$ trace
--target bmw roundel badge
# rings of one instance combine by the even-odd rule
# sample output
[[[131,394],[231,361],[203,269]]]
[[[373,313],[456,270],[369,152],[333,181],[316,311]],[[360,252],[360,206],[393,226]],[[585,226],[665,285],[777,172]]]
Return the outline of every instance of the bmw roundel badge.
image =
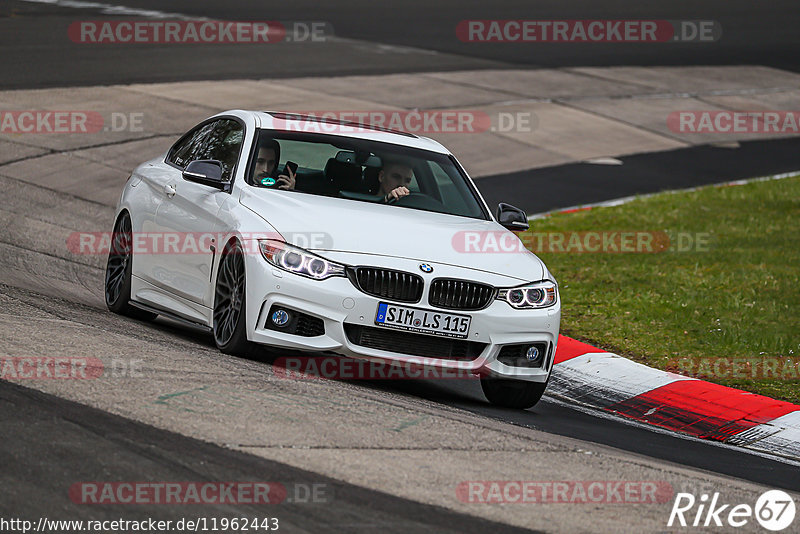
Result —
[[[429,273],[433,272],[433,268],[430,264],[424,263],[423,263],[419,265],[420,270],[425,273]]]

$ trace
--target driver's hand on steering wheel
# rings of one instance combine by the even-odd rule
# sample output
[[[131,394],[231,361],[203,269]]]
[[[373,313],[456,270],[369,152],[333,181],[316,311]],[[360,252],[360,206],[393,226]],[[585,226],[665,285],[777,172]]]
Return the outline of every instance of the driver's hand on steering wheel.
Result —
[[[410,194],[410,190],[404,186],[399,186],[391,191],[391,192],[384,197],[384,202],[390,202],[395,201],[401,198]]]

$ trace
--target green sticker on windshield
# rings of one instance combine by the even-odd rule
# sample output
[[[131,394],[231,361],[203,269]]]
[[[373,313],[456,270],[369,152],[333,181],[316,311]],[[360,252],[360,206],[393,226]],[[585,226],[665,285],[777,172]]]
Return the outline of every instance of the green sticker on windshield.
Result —
[[[268,177],[264,177],[266,178],[261,179],[261,184],[266,186],[270,186],[275,185],[276,181],[274,178]]]

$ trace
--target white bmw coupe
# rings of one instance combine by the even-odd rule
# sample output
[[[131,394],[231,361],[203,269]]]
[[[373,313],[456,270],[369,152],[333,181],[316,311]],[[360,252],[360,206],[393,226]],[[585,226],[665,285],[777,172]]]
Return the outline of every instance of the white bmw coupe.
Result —
[[[529,228],[525,212],[502,203],[494,216],[465,171],[447,149],[433,140],[407,133],[306,116],[235,110],[212,116],[184,134],[165,154],[138,166],[127,181],[119,201],[105,279],[105,299],[110,311],[149,321],[159,315],[210,330],[221,352],[240,355],[258,344],[309,351],[328,351],[398,366],[413,361],[435,369],[456,369],[480,376],[483,391],[490,403],[524,409],[537,403],[545,389],[552,368],[560,324],[560,301],[557,283],[542,261],[523,247],[514,232]]]

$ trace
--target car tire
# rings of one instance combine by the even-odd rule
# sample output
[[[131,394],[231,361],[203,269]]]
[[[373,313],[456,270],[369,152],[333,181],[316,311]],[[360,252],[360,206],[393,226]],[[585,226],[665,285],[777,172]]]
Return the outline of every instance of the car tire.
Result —
[[[114,227],[106,268],[104,290],[107,308],[114,313],[145,321],[151,321],[157,317],[156,313],[149,312],[135,307],[130,304],[131,296],[131,283],[133,254],[132,247],[132,227],[129,214],[125,211],[118,219]]]
[[[221,352],[228,354],[242,356],[250,354],[253,348],[253,344],[247,340],[246,325],[246,302],[245,295],[246,283],[244,257],[244,253],[240,244],[235,241],[228,244],[223,251],[218,268],[213,313],[213,332],[215,343]]]
[[[537,404],[544,392],[547,386],[547,382],[542,383],[509,379],[486,377],[481,377],[481,386],[485,396],[492,404],[508,408],[519,409],[525,409],[530,408]]]

